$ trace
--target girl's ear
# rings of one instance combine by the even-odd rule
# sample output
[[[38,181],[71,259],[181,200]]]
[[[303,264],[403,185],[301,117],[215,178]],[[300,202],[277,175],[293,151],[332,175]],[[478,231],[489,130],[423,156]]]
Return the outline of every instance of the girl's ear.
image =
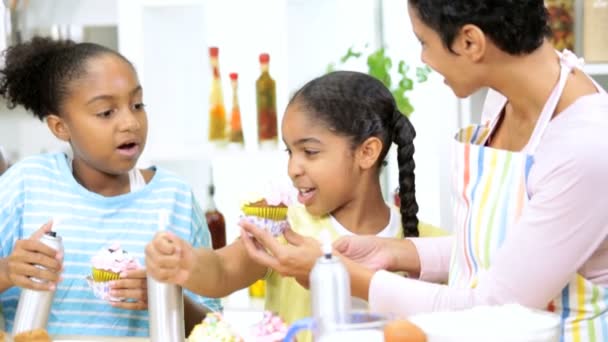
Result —
[[[369,169],[375,167],[378,161],[378,159],[382,151],[383,145],[382,141],[376,137],[370,137],[363,142],[358,148],[356,154],[357,161],[360,168],[365,169]]]
[[[70,138],[70,134],[69,129],[62,118],[55,114],[51,114],[46,117],[47,126],[53,134],[59,139],[63,141],[69,142]]]

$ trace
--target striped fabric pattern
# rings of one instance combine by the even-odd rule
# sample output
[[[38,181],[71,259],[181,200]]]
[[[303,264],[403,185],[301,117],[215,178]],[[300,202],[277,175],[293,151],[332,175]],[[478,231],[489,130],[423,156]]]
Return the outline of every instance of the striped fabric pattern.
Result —
[[[0,257],[6,257],[11,254],[16,239],[27,238],[45,223],[54,218],[60,220],[55,229],[62,237],[65,251],[63,281],[58,285],[48,325],[48,332],[53,335],[142,336],[148,336],[148,311],[133,311],[118,309],[95,297],[89,288],[85,278],[91,273],[91,257],[100,250],[115,242],[119,242],[124,249],[144,263],[144,248],[157,231],[158,213],[167,210],[170,214],[169,230],[197,247],[211,247],[210,236],[204,216],[189,186],[171,173],[158,168],[152,180],[141,190],[114,197],[106,197],[90,192],[78,184],[73,177],[64,154],[48,154],[28,158],[13,166],[0,180]],[[20,290],[14,287],[0,294],[0,300],[6,320],[7,330],[11,331]],[[218,300],[204,298],[185,291],[191,298],[213,310],[222,310]]]
[[[499,249],[516,220],[520,217],[522,210],[529,198],[526,183],[531,167],[534,162],[533,157],[524,153],[516,153],[483,146],[490,131],[489,124],[466,127],[457,134],[453,154],[453,185],[454,215],[456,226],[456,237],[451,259],[449,285],[457,287],[472,288],[476,286],[479,275],[489,268],[492,263],[493,254]],[[562,342],[591,342],[608,341],[608,289],[596,285],[577,274],[562,291],[561,295],[550,303],[546,309],[560,315],[562,319]]]
[[[456,240],[458,247],[453,250],[462,254],[457,257],[453,257],[449,284],[460,286],[472,286],[476,281],[478,273],[486,269],[490,266],[493,255],[505,239],[506,230],[501,228],[511,226],[520,214],[527,196],[524,191],[528,171],[533,157],[490,148],[478,148],[474,144],[461,143],[455,145],[454,156],[464,157],[464,162],[454,163],[455,169],[453,180],[460,192],[452,194],[455,202],[454,213],[457,227],[465,227],[457,231]],[[484,141],[489,132],[488,126],[472,126],[463,130],[458,136],[462,143],[470,139],[476,143]]]

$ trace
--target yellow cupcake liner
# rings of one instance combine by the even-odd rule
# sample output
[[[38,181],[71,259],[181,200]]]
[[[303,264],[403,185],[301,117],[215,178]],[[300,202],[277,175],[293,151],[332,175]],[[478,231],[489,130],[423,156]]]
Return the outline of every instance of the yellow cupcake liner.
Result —
[[[92,271],[92,276],[94,281],[99,282],[106,282],[119,279],[120,275],[119,273],[93,268]]]
[[[287,219],[287,215],[288,207],[257,207],[246,205],[245,204],[242,208],[243,213],[248,216],[254,216],[267,219],[279,221]]]

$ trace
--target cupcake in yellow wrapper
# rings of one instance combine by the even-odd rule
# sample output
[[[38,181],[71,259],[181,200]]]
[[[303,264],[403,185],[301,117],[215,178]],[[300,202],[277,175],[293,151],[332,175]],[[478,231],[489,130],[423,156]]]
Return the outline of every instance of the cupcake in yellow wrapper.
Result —
[[[288,189],[286,186],[278,187],[269,186],[264,195],[255,197],[256,200],[245,202],[241,208],[243,214],[243,218],[261,228],[268,230],[274,236],[280,235],[289,225],[287,220],[288,206],[292,203],[293,189]]]
[[[120,273],[113,272],[106,270],[98,269],[93,267],[92,270],[92,277],[94,281],[99,282],[105,282],[119,279],[120,277]]]
[[[286,205],[282,205],[274,206],[268,205],[265,200],[264,200],[253,203],[244,205],[242,208],[243,213],[247,216],[253,216],[270,220],[279,221],[286,220],[287,214],[288,209]]]
[[[109,282],[120,278],[120,274],[123,272],[140,269],[142,268],[137,259],[121,248],[119,244],[114,244],[109,247],[101,250],[91,258],[92,268],[92,274],[86,277],[88,283],[95,295],[99,298],[110,301],[120,301],[124,299],[116,298],[109,295],[110,290]]]

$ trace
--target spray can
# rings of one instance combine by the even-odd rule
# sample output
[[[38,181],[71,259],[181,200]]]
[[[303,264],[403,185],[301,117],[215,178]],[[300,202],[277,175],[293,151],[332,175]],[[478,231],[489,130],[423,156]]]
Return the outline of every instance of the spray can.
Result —
[[[30,289],[22,289],[19,300],[16,312],[13,329],[13,335],[23,332],[38,329],[44,329],[46,328],[55,292],[56,291],[38,291]],[[40,239],[42,243],[58,251],[63,252],[63,245],[61,237],[56,234],[57,233],[52,231],[44,234]],[[32,281],[42,283],[42,280],[31,277]],[[43,268],[42,266],[36,264],[36,267]]]
[[[151,342],[183,342],[185,338],[184,315],[183,292],[180,286],[160,282],[148,275],[147,280],[150,335]],[[164,231],[168,223],[168,212],[162,211],[159,215],[158,231]]]
[[[350,277],[343,263],[336,257],[332,255],[332,246],[330,237],[328,231],[321,231],[321,238],[323,255],[316,262],[310,274],[310,283],[312,307],[312,315],[319,326],[320,334],[333,330],[334,326],[346,323],[351,307],[351,298]]]

